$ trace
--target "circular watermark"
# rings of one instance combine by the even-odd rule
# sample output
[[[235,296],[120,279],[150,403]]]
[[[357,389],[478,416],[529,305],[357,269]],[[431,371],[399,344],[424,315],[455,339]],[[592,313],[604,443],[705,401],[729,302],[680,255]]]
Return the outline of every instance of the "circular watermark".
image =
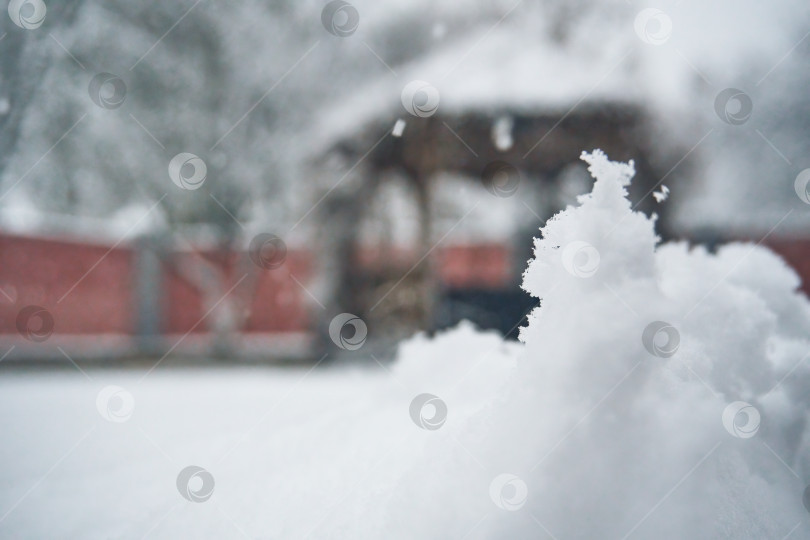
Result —
[[[28,29],[38,29],[43,23],[46,16],[47,8],[43,0],[10,0],[8,7],[8,13],[13,23],[21,28]]]
[[[262,233],[257,235],[251,240],[249,248],[249,255],[254,264],[260,268],[267,270],[275,269],[281,266],[285,262],[287,254],[287,246],[281,238],[275,235],[267,233]]]
[[[407,84],[404,88],[401,95],[401,100],[404,107],[409,114],[419,117],[429,117],[437,112],[439,104],[439,90],[429,83],[421,80],[414,80]]]
[[[753,109],[753,102],[749,95],[741,90],[733,88],[727,88],[719,93],[716,97],[714,105],[715,111],[718,117],[724,122],[731,125],[741,125],[745,123],[750,119]]]
[[[444,401],[432,394],[424,393],[415,397],[412,401],[409,408],[410,416],[415,425],[423,429],[432,431],[437,430],[443,426],[447,418],[448,409]]]
[[[357,9],[349,3],[342,0],[334,0],[325,5],[321,13],[321,20],[324,27],[328,32],[338,37],[347,37],[352,35],[358,28],[360,18]]]
[[[662,358],[670,358],[676,353],[679,347],[680,339],[679,331],[675,327],[668,323],[663,321],[654,321],[647,325],[642,334],[642,342],[645,348],[651,355]]]
[[[728,405],[724,410],[722,414],[722,422],[728,433],[735,437],[745,439],[753,437],[758,431],[760,424],[760,413],[755,407],[746,402],[741,401],[737,401]]]
[[[484,168],[481,176],[483,185],[489,192],[497,197],[504,198],[514,195],[517,191],[521,181],[521,176],[517,168],[506,162],[498,160],[490,163]]]
[[[204,502],[211,498],[215,485],[214,477],[211,473],[202,467],[191,465],[181,470],[176,479],[176,485],[179,492],[185,499],[191,502],[199,503]]]
[[[169,176],[176,185],[182,189],[187,190],[195,190],[200,188],[206,179],[207,173],[207,167],[204,161],[194,154],[185,152],[176,155],[170,162],[168,168]]]
[[[528,488],[526,483],[516,475],[507,473],[503,473],[494,478],[491,483],[489,491],[491,499],[498,508],[509,511],[517,511],[525,505],[528,497]]]
[[[91,79],[88,88],[88,93],[91,100],[98,106],[105,109],[117,109],[124,103],[127,91],[126,85],[121,78],[111,73],[104,72],[96,75]]]
[[[796,193],[801,200],[806,204],[810,204],[810,168],[801,171],[797,176],[795,180],[794,187]]]
[[[568,272],[574,276],[582,278],[591,278],[598,270],[601,259],[599,252],[595,247],[584,241],[572,241],[563,248],[561,258],[563,266]]]
[[[37,342],[44,342],[52,335],[54,327],[54,319],[50,312],[43,307],[34,305],[29,305],[20,310],[16,318],[16,328],[19,334],[30,341]]]
[[[367,334],[367,325],[363,320],[355,315],[348,313],[343,313],[334,317],[330,323],[329,328],[329,333],[330,337],[335,344],[342,349],[352,351],[357,350],[362,347],[366,340]]]
[[[134,399],[131,393],[119,386],[114,385],[110,385],[105,387],[98,393],[96,401],[96,406],[99,413],[105,420],[115,423],[122,423],[128,421],[132,415],[134,410]]]
[[[637,35],[643,42],[653,45],[661,45],[668,41],[671,36],[673,27],[671,18],[666,13],[659,9],[653,8],[648,8],[639,12],[636,16],[634,22],[634,28]]]

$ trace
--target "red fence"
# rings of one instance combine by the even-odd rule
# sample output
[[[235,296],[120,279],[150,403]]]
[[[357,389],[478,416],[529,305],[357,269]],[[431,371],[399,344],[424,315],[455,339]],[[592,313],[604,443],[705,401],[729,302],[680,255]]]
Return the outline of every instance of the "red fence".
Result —
[[[81,243],[71,243],[52,239],[30,238],[0,235],[0,333],[17,333],[16,320],[21,308],[30,305],[42,306],[52,314],[54,321],[54,332],[67,334],[86,333],[132,333],[134,328],[133,295],[133,250]]]
[[[222,317],[236,319],[242,336],[295,338],[299,345],[314,326],[312,307],[314,303],[306,291],[314,265],[310,252],[290,249],[281,267],[259,271],[244,253],[229,253],[176,251],[154,260],[151,281],[144,287],[143,249],[131,244],[113,245],[57,238],[29,237],[0,234],[0,340],[39,357],[45,345],[20,330],[20,318],[26,306],[40,306],[52,317],[52,328],[46,329],[59,339],[47,340],[51,355],[56,349],[54,342],[69,349],[73,343],[81,355],[88,356],[87,347],[95,347],[100,355],[131,354],[136,347],[135,336],[144,342],[144,327],[152,326],[148,334],[154,337],[183,336],[186,345],[198,342],[215,329]],[[513,276],[509,247],[500,245],[454,246],[437,250],[437,266],[441,283],[449,287],[499,288],[509,283]],[[217,277],[205,283],[195,282],[188,274],[200,274],[202,267]],[[22,321],[23,328],[38,332],[43,320]],[[364,258],[373,266],[374,254],[366,251]],[[418,259],[419,255],[402,251],[403,258]]]
[[[28,305],[43,306],[52,316],[54,323],[53,332],[57,334],[122,334],[133,335],[137,333],[137,307],[139,303],[135,260],[138,252],[131,246],[113,247],[51,239],[0,235],[0,334],[17,333],[17,314]],[[304,283],[308,280],[310,264],[308,253],[290,251],[283,267],[274,270],[257,273],[253,280],[243,280],[232,292],[240,309],[247,313],[244,330],[256,332],[280,332],[305,330],[309,324],[306,306],[293,277]],[[155,316],[162,318],[161,332],[171,334],[209,331],[209,324],[203,324],[208,310],[200,290],[173,271],[172,266],[164,262],[161,269],[160,287],[162,304]],[[236,256],[223,263],[206,256],[206,263],[214,265],[231,279],[224,279],[225,285],[237,283]],[[173,259],[193,258],[191,254],[172,254]]]
[[[215,303],[234,287],[229,296],[234,302],[235,317],[245,317],[241,331],[258,333],[301,332],[310,328],[310,315],[307,308],[307,299],[301,285],[309,282],[312,265],[308,252],[289,250],[282,266],[275,269],[257,272],[255,268],[244,269],[247,254],[243,253],[222,257],[205,256],[207,264],[212,264],[226,276],[221,285],[222,291],[207,291],[213,294]],[[176,265],[163,264],[161,289],[166,296],[161,311],[165,318],[161,330],[168,334],[203,333],[209,330],[209,325],[202,322],[207,316],[215,316],[216,312],[208,313],[211,308],[204,300],[200,290],[185,279],[175,270],[175,266],[184,264],[182,259],[193,259],[199,255],[185,253],[172,255]]]

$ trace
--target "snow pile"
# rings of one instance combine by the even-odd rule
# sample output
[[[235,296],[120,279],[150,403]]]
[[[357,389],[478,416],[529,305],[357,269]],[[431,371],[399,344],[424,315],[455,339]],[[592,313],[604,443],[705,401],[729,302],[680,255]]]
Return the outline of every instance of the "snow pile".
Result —
[[[601,151],[582,155],[596,181],[592,193],[579,197],[580,205],[561,212],[546,224],[524,276],[524,289],[542,300],[520,337],[526,343],[510,379],[496,393],[495,405],[462,426],[447,424],[458,444],[454,457],[448,456],[442,441],[426,445],[426,459],[403,478],[392,512],[392,530],[408,530],[410,537],[555,538],[781,538],[808,521],[801,496],[810,479],[810,432],[807,428],[810,374],[806,360],[810,305],[797,291],[798,278],[780,259],[762,247],[737,244],[724,247],[716,255],[682,244],[657,245],[653,219],[632,211],[625,190],[633,174],[633,165],[610,162]],[[490,376],[477,372],[483,384]]]
[[[462,406],[466,412],[477,411],[484,405],[493,402],[501,388],[510,378],[516,365],[516,360],[522,347],[518,344],[504,341],[496,331],[479,331],[468,321],[463,321],[453,329],[440,333],[434,340],[420,334],[400,344],[397,357],[402,359],[393,366],[392,374],[403,386],[437,394]],[[458,415],[462,412],[454,408],[453,414]]]

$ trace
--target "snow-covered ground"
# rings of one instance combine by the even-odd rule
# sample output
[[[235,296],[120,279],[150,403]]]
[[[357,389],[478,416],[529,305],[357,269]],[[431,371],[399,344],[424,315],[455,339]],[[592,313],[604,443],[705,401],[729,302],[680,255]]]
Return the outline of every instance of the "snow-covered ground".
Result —
[[[495,538],[795,539],[810,537],[810,430],[807,425],[810,408],[810,302],[797,291],[798,277],[777,256],[756,245],[729,245],[713,254],[681,244],[657,246],[653,219],[632,211],[625,190],[633,173],[632,165],[612,163],[599,151],[583,155],[596,179],[592,192],[546,223],[524,277],[523,288],[543,301],[532,313],[517,345],[463,324],[432,339],[417,335],[399,346],[397,362],[387,367],[367,357],[367,368],[293,369],[226,368],[116,371],[5,374],[0,380],[0,460],[0,536],[14,538]]]
[[[427,441],[453,454],[463,419],[477,412],[513,365],[517,344],[504,344],[496,333],[481,334],[463,326],[448,350],[439,342],[410,365],[390,369],[367,359],[371,369],[331,367],[325,369],[291,368],[159,368],[143,379],[145,370],[87,370],[88,379],[77,370],[4,372],[0,378],[0,463],[0,538],[280,538],[381,537],[408,536],[407,529],[392,530],[385,517],[393,487],[424,461]],[[412,420],[408,409],[415,396],[427,392],[441,395],[451,406],[447,424],[439,431],[421,430]],[[201,504],[183,499],[176,484],[179,472],[191,464],[207,469],[215,480],[213,496]],[[460,341],[475,346],[476,352],[450,360]],[[421,499],[432,497],[432,484],[413,494]],[[417,337],[408,347],[417,353],[426,340]],[[463,378],[463,372],[485,357],[485,361]],[[102,392],[113,384],[125,392]],[[497,361],[505,368],[493,371],[490,363]],[[423,369],[434,361],[440,367]]]

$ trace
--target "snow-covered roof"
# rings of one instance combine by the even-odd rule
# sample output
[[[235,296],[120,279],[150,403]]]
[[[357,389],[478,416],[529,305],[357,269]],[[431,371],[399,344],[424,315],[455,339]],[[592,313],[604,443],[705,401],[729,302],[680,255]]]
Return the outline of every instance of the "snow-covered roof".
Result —
[[[650,58],[650,45],[641,41],[630,26],[627,32],[617,34],[596,49],[593,44],[555,41],[551,36],[523,31],[517,36],[515,26],[504,24],[467,35],[434,49],[425,57],[396,68],[395,74],[388,70],[383,72],[364,89],[330,103],[322,112],[311,139],[310,151],[317,155],[339,140],[356,134],[371,123],[394,121],[397,117],[411,118],[402,101],[404,88],[413,81],[423,81],[436,88],[439,98],[438,113],[456,114],[471,111],[564,113],[588,103],[623,103],[647,106],[663,117],[679,116],[672,111],[683,111],[689,103],[690,88],[698,75],[680,60],[675,70],[669,61],[663,70],[658,62],[660,51]]]
[[[386,37],[358,33],[367,50],[358,47],[379,69],[375,78],[356,79],[347,93],[325,103],[310,134],[303,158],[320,157],[339,141],[380,134],[397,120],[416,121],[402,105],[401,91],[414,80],[426,81],[439,92],[438,114],[481,113],[496,116],[509,112],[565,115],[591,104],[630,103],[643,109],[654,126],[655,145],[703,162],[701,169],[691,171],[692,184],[673,187],[683,227],[704,226],[764,233],[780,222],[780,231],[806,229],[810,213],[797,211],[783,220],[787,208],[803,209],[789,186],[798,171],[787,162],[801,154],[801,134],[783,128],[776,112],[788,110],[797,100],[795,94],[804,62],[800,45],[805,42],[807,6],[798,0],[785,0],[778,9],[769,3],[722,1],[711,2],[675,2],[648,8],[649,2],[603,1],[564,4],[571,14],[569,28],[557,35],[554,21],[541,12],[565,3],[497,4],[468,27],[442,33],[411,61],[384,66],[377,62],[390,60],[380,47]],[[419,22],[465,20],[466,10],[479,9],[435,0],[411,0],[394,11],[380,6],[374,20],[366,16],[367,27],[396,27],[408,14],[420,10]],[[716,110],[716,97],[727,88],[737,88],[750,95],[755,104],[751,122],[744,126],[728,125]],[[657,14],[644,27],[644,12]]]

